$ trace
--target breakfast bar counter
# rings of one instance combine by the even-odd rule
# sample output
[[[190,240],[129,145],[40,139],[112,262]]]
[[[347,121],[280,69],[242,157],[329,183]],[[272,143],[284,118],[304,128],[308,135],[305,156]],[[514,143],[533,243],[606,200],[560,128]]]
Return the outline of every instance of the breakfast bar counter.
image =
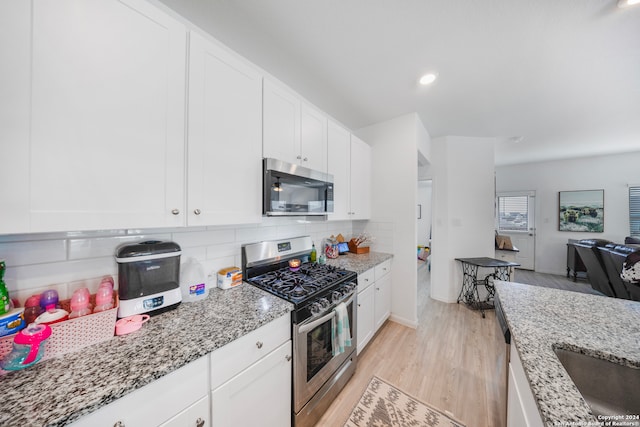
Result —
[[[632,301],[508,282],[496,281],[497,293],[511,333],[511,344],[515,346],[542,420],[545,426],[572,425],[576,426],[605,425],[593,413],[553,350],[562,349],[640,369],[640,303]],[[640,425],[636,419],[633,425]]]

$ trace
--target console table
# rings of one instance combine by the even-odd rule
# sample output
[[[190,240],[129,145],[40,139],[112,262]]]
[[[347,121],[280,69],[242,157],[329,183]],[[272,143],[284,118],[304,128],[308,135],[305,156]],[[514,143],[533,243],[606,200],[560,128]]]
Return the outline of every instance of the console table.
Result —
[[[495,288],[493,284],[493,280],[501,280],[508,281],[511,276],[511,272],[513,268],[520,265],[519,263],[484,257],[478,258],[454,258],[461,262],[463,271],[463,281],[461,290],[456,303],[462,301],[472,308],[480,310],[483,318],[485,317],[484,309],[489,309],[494,307],[492,301],[495,295]],[[480,267],[485,268],[493,268],[493,272],[480,279],[478,277],[478,270]],[[480,285],[485,287],[488,294],[486,300],[481,301],[478,290]]]

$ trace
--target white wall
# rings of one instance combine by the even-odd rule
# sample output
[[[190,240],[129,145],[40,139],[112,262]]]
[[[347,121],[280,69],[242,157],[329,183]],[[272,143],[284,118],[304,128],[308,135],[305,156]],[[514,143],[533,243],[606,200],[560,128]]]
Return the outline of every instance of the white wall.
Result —
[[[491,138],[473,138],[449,136],[432,140],[433,197],[432,195],[433,219],[431,274],[431,297],[444,302],[455,302],[461,288],[462,274],[460,263],[454,258],[481,257],[494,257],[494,148],[495,140]]]
[[[390,252],[394,255],[392,271],[392,319],[413,327],[417,326],[417,294],[416,241],[417,169],[418,146],[428,147],[430,138],[416,113],[413,113],[361,129],[356,134],[373,147],[372,218],[366,225],[366,230],[372,234],[381,233],[386,236],[389,232],[393,235],[392,246],[384,248],[377,244],[372,245],[373,250]]]
[[[11,297],[16,298],[23,304],[26,298],[47,289],[57,289],[62,299],[69,298],[75,289],[86,286],[95,293],[102,275],[113,275],[117,283],[117,264],[114,258],[117,245],[155,239],[176,241],[183,251],[182,262],[188,257],[194,257],[202,263],[206,273],[215,273],[221,268],[231,266],[241,266],[241,245],[245,243],[305,235],[310,235],[317,245],[323,238],[341,233],[348,237],[352,232],[352,221],[307,221],[291,218],[264,218],[263,223],[254,225],[164,229],[130,230],[110,230],[106,231],[11,235],[0,236],[0,259],[6,259],[7,269],[5,278]]]
[[[418,189],[417,202],[421,207],[421,218],[417,220],[417,245],[429,246],[429,239],[431,228],[431,217],[432,181],[430,180],[422,180],[418,182]]]
[[[566,244],[568,239],[600,238],[622,243],[629,234],[628,185],[640,184],[640,152],[624,154],[542,162],[518,165],[496,167],[496,188],[498,192],[509,191],[536,190],[536,230],[535,267],[538,272],[557,274],[566,274]],[[558,232],[559,222],[558,203],[559,191],[590,190],[604,189],[604,233],[596,233]]]

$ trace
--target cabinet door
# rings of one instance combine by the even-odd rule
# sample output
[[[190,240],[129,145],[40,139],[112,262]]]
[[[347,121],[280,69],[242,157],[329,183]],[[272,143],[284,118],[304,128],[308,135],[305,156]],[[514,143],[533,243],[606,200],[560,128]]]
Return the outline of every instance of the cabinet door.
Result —
[[[372,338],[374,333],[374,309],[375,285],[373,285],[358,293],[357,324],[357,352],[360,353]]]
[[[31,177],[31,231],[43,231],[184,225],[184,148],[186,30],[181,23],[142,0],[63,0],[57,1],[33,0],[33,46],[32,121],[30,171]]]
[[[206,396],[181,412],[166,422],[161,424],[159,427],[210,427],[209,397]]]
[[[112,427],[119,422],[126,426],[156,426],[162,423],[171,421],[175,416],[196,403],[198,413],[209,414],[208,399],[208,356],[204,356],[165,376],[83,417],[70,425],[74,427]],[[186,426],[191,424],[184,423],[180,425]]]
[[[301,109],[301,153],[302,161],[301,165],[325,173],[327,172],[327,119],[324,114],[308,105],[303,103]]]
[[[0,2],[0,76],[0,146],[2,162],[0,166],[0,183],[2,183],[2,195],[0,199],[0,233],[20,233],[29,231],[29,135],[31,43],[31,3],[23,0],[9,0]]]
[[[508,394],[507,411],[507,427],[543,427],[544,423],[538,410],[536,401],[531,389],[515,345],[510,345],[510,351],[509,374],[507,396]]]
[[[350,214],[349,191],[350,181],[349,177],[350,171],[350,132],[333,122],[329,120],[328,125],[328,173],[334,176],[334,209],[333,214],[328,215],[328,220],[346,220],[351,219]]]
[[[257,71],[198,34],[190,33],[188,151],[188,225],[260,223],[262,214],[261,193],[262,167],[262,77]]]
[[[267,158],[274,158],[295,164],[299,163],[301,159],[300,133],[301,119],[301,103],[298,97],[286,90],[265,79],[263,86],[263,156]]]
[[[291,382],[292,376],[291,355],[292,356],[290,340],[213,391],[211,395],[212,409],[212,426],[253,426],[276,427],[287,426],[291,424]]]
[[[374,284],[375,290],[375,331],[377,331],[390,315],[391,305],[391,274],[386,274],[381,278],[376,280]]]
[[[350,192],[351,202],[351,219],[369,219],[371,214],[371,174],[372,168],[371,164],[372,160],[371,149],[368,144],[353,135],[351,137],[351,154],[350,158],[351,172],[351,188]]]

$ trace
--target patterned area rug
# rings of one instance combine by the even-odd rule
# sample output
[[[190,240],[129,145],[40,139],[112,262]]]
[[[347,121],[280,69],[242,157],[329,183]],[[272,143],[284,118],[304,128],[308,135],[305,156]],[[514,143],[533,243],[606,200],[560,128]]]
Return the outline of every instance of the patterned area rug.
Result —
[[[450,417],[410,396],[379,378],[374,376],[346,422],[345,427],[436,427],[466,427]]]

